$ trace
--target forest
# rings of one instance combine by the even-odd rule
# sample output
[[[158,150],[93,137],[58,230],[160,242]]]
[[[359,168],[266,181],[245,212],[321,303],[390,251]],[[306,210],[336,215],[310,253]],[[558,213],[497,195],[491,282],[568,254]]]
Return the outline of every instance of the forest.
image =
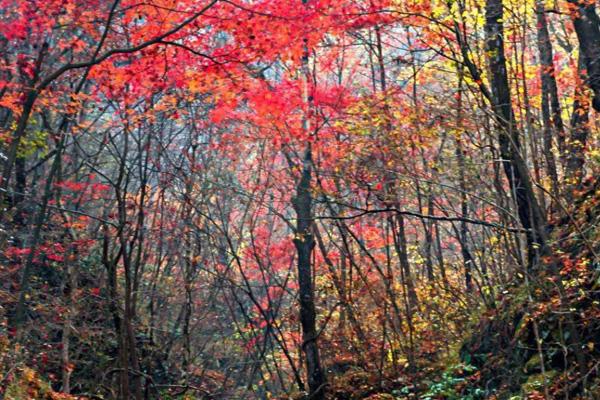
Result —
[[[194,399],[303,400],[478,400],[600,399],[600,21],[598,0],[0,0],[0,400],[190,400]]]

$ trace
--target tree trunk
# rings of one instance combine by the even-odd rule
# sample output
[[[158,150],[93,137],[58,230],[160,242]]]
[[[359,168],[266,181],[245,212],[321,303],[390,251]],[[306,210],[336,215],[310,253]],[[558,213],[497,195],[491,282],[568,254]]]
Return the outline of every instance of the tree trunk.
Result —
[[[458,237],[461,249],[461,253],[463,260],[465,284],[466,290],[469,294],[473,291],[472,272],[475,264],[468,247],[468,230],[467,225],[464,220],[461,221],[458,233]],[[465,173],[466,166],[464,153],[460,139],[456,140],[456,151],[455,149],[459,167],[459,175],[461,203],[461,218],[468,218],[467,189]]]
[[[560,154],[564,154],[564,129],[562,120],[553,60],[553,51],[548,30],[547,21],[543,2],[540,0],[536,0],[537,27],[537,37],[540,62],[542,90],[541,108],[542,110],[544,157],[546,161],[546,171],[551,180],[553,194],[556,198],[559,194],[559,184],[556,163],[553,151],[553,143],[555,136],[559,146]]]
[[[581,55],[583,56],[584,61],[587,72],[587,83],[594,93],[592,105],[595,110],[600,112],[600,20],[595,9],[595,1],[583,0],[567,0],[577,7],[571,12],[571,16],[579,42]]]
[[[546,238],[546,222],[544,213],[539,205],[534,192],[527,165],[521,154],[520,137],[512,109],[510,89],[507,74],[505,52],[504,54],[503,9],[502,0],[486,0],[486,48],[489,55],[488,59],[490,74],[493,110],[496,122],[499,128],[498,137],[503,167],[510,187],[512,196],[516,204],[520,222],[527,231],[528,255],[530,267],[535,265],[545,246]]]
[[[53,184],[55,177],[59,170],[65,138],[65,134],[63,133],[57,145],[57,150],[45,184],[43,193],[39,209],[35,217],[34,228],[29,241],[27,244],[30,249],[23,268],[19,290],[19,294],[18,301],[15,313],[14,326],[19,331],[26,319],[27,309],[27,304],[26,300],[28,296],[31,276],[33,271],[35,256],[39,244],[42,239],[43,226],[46,220],[48,205],[52,196]]]
[[[584,152],[589,134],[589,113],[590,103],[586,95],[583,83],[585,80],[585,64],[581,54],[578,63],[578,72],[580,79],[576,84],[573,102],[573,109],[570,122],[571,130],[569,139],[567,142],[567,148],[565,160],[565,169],[564,178],[566,185],[569,189],[566,192],[569,200],[572,200],[573,190],[580,189],[584,173],[583,169],[585,162],[585,157]]]
[[[297,223],[294,241],[298,258],[297,262],[299,286],[300,316],[303,338],[302,348],[305,354],[310,398],[314,400],[324,399],[326,381],[324,372],[321,367],[317,343],[316,316],[312,275],[311,255],[315,244],[312,232],[313,218],[312,214],[311,175],[312,156],[310,143],[306,149],[303,164],[302,174],[298,183],[296,197],[292,200],[297,219]]]

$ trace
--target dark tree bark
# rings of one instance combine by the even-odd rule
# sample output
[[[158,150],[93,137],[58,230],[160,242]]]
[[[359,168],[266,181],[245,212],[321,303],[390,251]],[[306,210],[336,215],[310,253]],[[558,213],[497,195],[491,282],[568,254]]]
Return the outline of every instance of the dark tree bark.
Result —
[[[15,165],[15,192],[12,198],[13,200],[11,205],[15,210],[14,223],[18,226],[22,227],[25,223],[26,212],[22,205],[27,187],[26,158],[21,156],[16,158]]]
[[[494,116],[499,129],[498,137],[503,168],[511,189],[511,193],[516,204],[520,222],[527,231],[528,253],[530,267],[534,265],[545,246],[546,236],[546,221],[544,213],[539,205],[534,192],[527,165],[521,154],[520,136],[517,127],[511,103],[511,96],[507,73],[505,53],[504,51],[503,12],[502,0],[486,0],[486,47],[488,54],[488,64],[490,72],[490,81]]]
[[[294,241],[298,258],[297,262],[299,286],[300,318],[303,336],[302,347],[306,357],[306,364],[309,390],[311,399],[318,400],[324,399],[326,379],[321,365],[317,343],[316,316],[312,275],[311,255],[315,244],[312,232],[313,217],[312,212],[311,177],[312,154],[310,144],[306,150],[304,156],[302,174],[298,183],[296,197],[292,200],[297,219],[297,223]]]
[[[22,112],[18,120],[16,128],[12,136],[10,144],[3,165],[2,174],[0,182],[0,204],[2,204],[8,196],[10,180],[11,179],[15,163],[18,158],[18,148],[21,140],[25,135],[28,121],[32,111],[38,93],[32,90],[27,94],[25,102],[23,104]],[[0,209],[0,223],[4,216],[4,205]]]
[[[560,105],[553,61],[553,49],[549,34],[547,20],[543,2],[540,0],[536,0],[537,27],[537,34],[538,50],[540,59],[542,92],[541,104],[543,124],[543,146],[544,157],[546,161],[546,171],[551,180],[553,193],[556,198],[559,194],[559,183],[555,157],[553,151],[553,143],[556,137],[561,156],[564,152],[564,128],[561,113]]]
[[[312,230],[314,221],[312,210],[312,195],[311,191],[312,171],[312,149],[310,141],[306,146],[302,162],[302,172],[296,190],[296,195],[292,200],[297,219],[295,232],[294,242],[297,252],[297,261],[300,309],[300,318],[303,340],[302,346],[306,359],[307,377],[309,389],[309,399],[314,400],[321,400],[325,399],[326,380],[325,373],[321,366],[319,352],[317,343],[318,335],[316,327],[316,312],[315,308],[313,274],[311,257],[315,244]],[[309,66],[309,55],[308,40],[304,38],[302,59],[303,93],[303,100],[309,109],[312,104],[312,98],[309,84],[311,77]],[[303,131],[307,136],[311,134],[309,114],[303,116]],[[306,8],[308,0],[302,0],[302,4]]]
[[[567,187],[570,188],[566,192],[568,199],[572,199],[573,190],[580,189],[584,173],[583,169],[585,162],[585,156],[584,152],[589,134],[589,117],[590,101],[586,96],[584,84],[585,78],[584,73],[585,67],[583,58],[581,54],[578,63],[578,73],[581,80],[576,84],[573,102],[573,108],[570,123],[571,130],[566,150],[564,179]]]
[[[461,221],[459,230],[453,225],[455,231],[461,247],[461,254],[463,259],[465,286],[467,292],[470,293],[473,291],[473,285],[472,272],[475,264],[468,246],[468,229],[465,221]],[[459,182],[461,205],[461,217],[465,219],[468,218],[467,188],[466,173],[467,168],[463,146],[461,138],[457,138],[455,152],[458,163]],[[458,88],[457,111],[456,122],[461,132],[463,128],[463,96],[464,68],[460,65],[457,69],[458,75]]]
[[[600,19],[596,13],[595,1],[585,0],[569,0],[569,2],[575,6],[571,14],[571,18],[573,22],[578,39],[581,51],[587,72],[587,82],[594,94],[592,105],[595,110],[600,112]]]
[[[38,246],[41,241],[43,232],[43,226],[48,216],[47,211],[53,192],[53,183],[60,166],[65,137],[65,133],[62,133],[57,147],[57,151],[44,186],[44,189],[40,205],[35,217],[34,224],[34,228],[28,243],[30,250],[27,256],[22,272],[17,305],[13,325],[19,331],[27,318],[27,299],[30,288],[30,279],[33,272],[35,256]]]

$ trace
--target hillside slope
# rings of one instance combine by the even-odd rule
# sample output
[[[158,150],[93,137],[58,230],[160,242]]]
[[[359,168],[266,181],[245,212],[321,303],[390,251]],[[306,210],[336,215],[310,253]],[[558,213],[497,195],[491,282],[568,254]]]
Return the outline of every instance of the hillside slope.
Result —
[[[461,349],[461,360],[476,367],[480,374],[477,384],[489,398],[574,398],[600,398],[600,392],[600,317],[600,261],[598,257],[600,247],[600,181],[588,182],[586,189],[578,197],[570,214],[554,224],[552,235],[551,255],[544,257],[542,266],[536,271],[524,276],[521,282],[503,293],[495,309],[483,316],[470,338]]]

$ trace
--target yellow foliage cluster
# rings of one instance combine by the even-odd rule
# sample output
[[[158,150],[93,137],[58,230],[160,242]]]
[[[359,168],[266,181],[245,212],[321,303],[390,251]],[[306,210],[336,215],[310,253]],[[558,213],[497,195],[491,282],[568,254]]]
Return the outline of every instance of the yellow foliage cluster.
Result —
[[[75,397],[67,394],[56,392],[52,389],[48,383],[43,380],[35,370],[27,367],[23,367],[16,370],[11,381],[6,389],[5,398],[7,400],[68,400],[83,399],[80,397]]]

